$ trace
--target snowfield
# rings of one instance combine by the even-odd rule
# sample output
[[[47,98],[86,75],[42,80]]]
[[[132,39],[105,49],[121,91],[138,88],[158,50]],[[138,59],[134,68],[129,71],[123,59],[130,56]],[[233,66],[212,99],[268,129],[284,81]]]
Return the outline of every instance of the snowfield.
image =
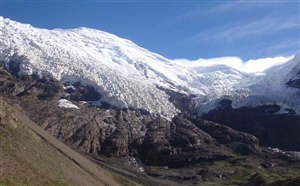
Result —
[[[240,59],[235,57],[219,58],[209,60],[201,59],[196,61],[182,60],[171,60],[142,48],[130,41],[102,31],[87,28],[67,29],[55,29],[51,30],[35,28],[30,25],[16,22],[6,18],[0,17],[0,57],[6,64],[10,62],[20,63],[20,75],[25,74],[29,75],[35,73],[41,76],[49,75],[61,81],[72,83],[79,81],[84,84],[93,85],[102,96],[101,101],[105,101],[117,107],[143,109],[153,113],[158,113],[170,118],[180,111],[169,101],[169,97],[163,90],[156,88],[159,86],[186,94],[192,93],[196,95],[195,101],[198,105],[199,114],[207,112],[215,107],[220,99],[226,98],[233,99],[233,107],[250,106],[276,103],[287,108],[293,108],[299,115],[300,111],[300,89],[287,87],[286,82],[295,77],[300,70],[300,53],[294,57],[280,57],[249,61],[245,63]],[[261,68],[257,69],[255,63],[261,63]]]

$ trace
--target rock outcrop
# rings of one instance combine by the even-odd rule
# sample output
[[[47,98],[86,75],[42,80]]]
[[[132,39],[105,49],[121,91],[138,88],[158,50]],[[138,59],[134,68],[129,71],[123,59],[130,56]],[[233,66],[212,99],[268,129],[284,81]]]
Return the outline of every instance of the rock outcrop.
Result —
[[[300,71],[299,71],[294,78],[287,82],[286,84],[291,87],[298,88],[300,88]]]
[[[208,120],[226,125],[236,130],[245,132],[253,135],[260,139],[260,145],[267,146],[275,147],[286,150],[300,151],[300,139],[299,135],[300,129],[300,116],[296,115],[294,111],[290,109],[284,109],[277,105],[265,105],[251,108],[249,107],[244,107],[235,109],[228,107],[222,109],[218,108],[211,111],[203,117]]]

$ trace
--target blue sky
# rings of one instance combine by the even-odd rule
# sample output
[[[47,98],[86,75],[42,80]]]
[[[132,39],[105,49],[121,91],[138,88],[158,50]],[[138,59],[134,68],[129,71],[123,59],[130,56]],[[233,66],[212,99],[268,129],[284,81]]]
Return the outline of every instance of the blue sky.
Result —
[[[120,1],[86,0],[88,1],[70,0],[65,1],[53,0],[1,0],[0,15],[18,21],[31,24],[36,27],[49,28],[72,28],[84,26],[106,31],[131,40],[143,47],[171,59],[183,58],[192,59],[226,56],[239,56],[244,60],[283,55],[287,56],[300,51],[300,1],[279,1],[264,0],[258,1],[201,1],[177,0],[170,1],[166,0],[160,1],[156,0],[148,1],[142,0]]]

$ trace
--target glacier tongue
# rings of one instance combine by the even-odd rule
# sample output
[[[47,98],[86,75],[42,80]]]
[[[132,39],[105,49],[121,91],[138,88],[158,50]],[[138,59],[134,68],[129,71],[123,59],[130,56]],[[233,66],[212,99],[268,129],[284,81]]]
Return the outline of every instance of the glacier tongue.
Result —
[[[34,72],[41,74],[48,74],[59,80],[71,82],[82,81],[80,82],[94,86],[103,96],[102,100],[118,107],[129,107],[143,109],[155,113],[159,113],[171,117],[178,111],[172,103],[168,100],[169,96],[161,90],[156,88],[156,85],[175,88],[172,85],[184,83],[178,77],[173,68],[168,68],[174,64],[163,57],[148,51],[139,47],[130,41],[123,39],[111,34],[96,30],[84,28],[65,30],[53,29],[55,30],[38,29],[26,24],[22,24],[5,18],[0,18],[1,23],[0,28],[2,32],[0,37],[1,43],[1,57],[7,61],[22,61],[20,67],[20,73],[26,74],[30,74]]]
[[[277,103],[283,105],[287,108],[292,107],[300,114],[300,98],[299,89],[286,87],[286,81],[295,76],[296,71],[300,71],[300,60],[298,55],[291,61],[266,70],[261,73],[248,73],[222,62],[217,64],[186,65],[177,61],[167,59],[140,47],[130,41],[102,31],[87,28],[67,29],[56,29],[50,30],[32,27],[31,25],[19,23],[6,18],[0,17],[0,44],[1,59],[7,63],[12,61],[20,64],[20,75],[36,73],[42,75],[49,75],[61,81],[73,83],[78,81],[95,87],[102,96],[101,100],[122,108],[130,108],[143,109],[153,113],[161,114],[170,118],[179,112],[169,100],[169,96],[156,86],[162,87],[183,93],[192,93],[197,95],[198,108],[200,113],[209,111],[214,108],[219,100],[225,98],[232,99],[235,107]],[[236,66],[243,64],[241,60],[233,58]]]

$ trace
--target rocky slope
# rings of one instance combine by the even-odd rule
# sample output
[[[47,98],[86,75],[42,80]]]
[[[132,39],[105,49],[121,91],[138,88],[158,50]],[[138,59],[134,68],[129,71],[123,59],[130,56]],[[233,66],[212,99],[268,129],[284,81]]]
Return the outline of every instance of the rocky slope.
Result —
[[[300,139],[299,135],[300,127],[300,116],[296,114],[293,110],[289,109],[285,109],[275,104],[255,107],[244,107],[236,109],[231,107],[231,103],[228,99],[229,105],[225,106],[223,105],[211,111],[204,116],[205,119],[223,124],[233,128],[237,130],[252,134],[260,139],[260,144],[264,146],[268,146],[281,149],[293,151],[300,151]]]
[[[37,125],[21,113],[9,105],[3,100],[0,97],[0,141],[1,139],[0,148],[0,185],[122,185],[116,178],[121,177],[97,166],[73,150],[50,135]]]
[[[195,118],[186,114],[181,114],[174,117],[171,121],[161,116],[157,116],[141,110],[120,109],[109,105],[100,107],[81,101],[73,101],[79,109],[59,106],[59,102],[65,93],[63,86],[60,82],[50,78],[37,78],[30,76],[21,78],[10,74],[2,67],[0,80],[1,84],[0,91],[4,96],[21,105],[27,114],[36,122],[51,134],[57,138],[88,153],[104,154],[109,156],[122,157],[130,155],[141,159],[144,164],[176,166],[188,164],[191,160],[196,161],[223,159],[230,157],[233,153],[239,150],[235,148],[236,143],[241,145],[250,152],[254,152],[259,151],[258,140],[254,137],[214,123]],[[74,96],[80,95],[84,97],[90,94],[90,88],[78,87],[87,94],[80,93],[76,90]]]
[[[297,74],[288,81],[287,84],[288,86],[296,88],[300,88],[300,71],[298,72],[297,73]]]

